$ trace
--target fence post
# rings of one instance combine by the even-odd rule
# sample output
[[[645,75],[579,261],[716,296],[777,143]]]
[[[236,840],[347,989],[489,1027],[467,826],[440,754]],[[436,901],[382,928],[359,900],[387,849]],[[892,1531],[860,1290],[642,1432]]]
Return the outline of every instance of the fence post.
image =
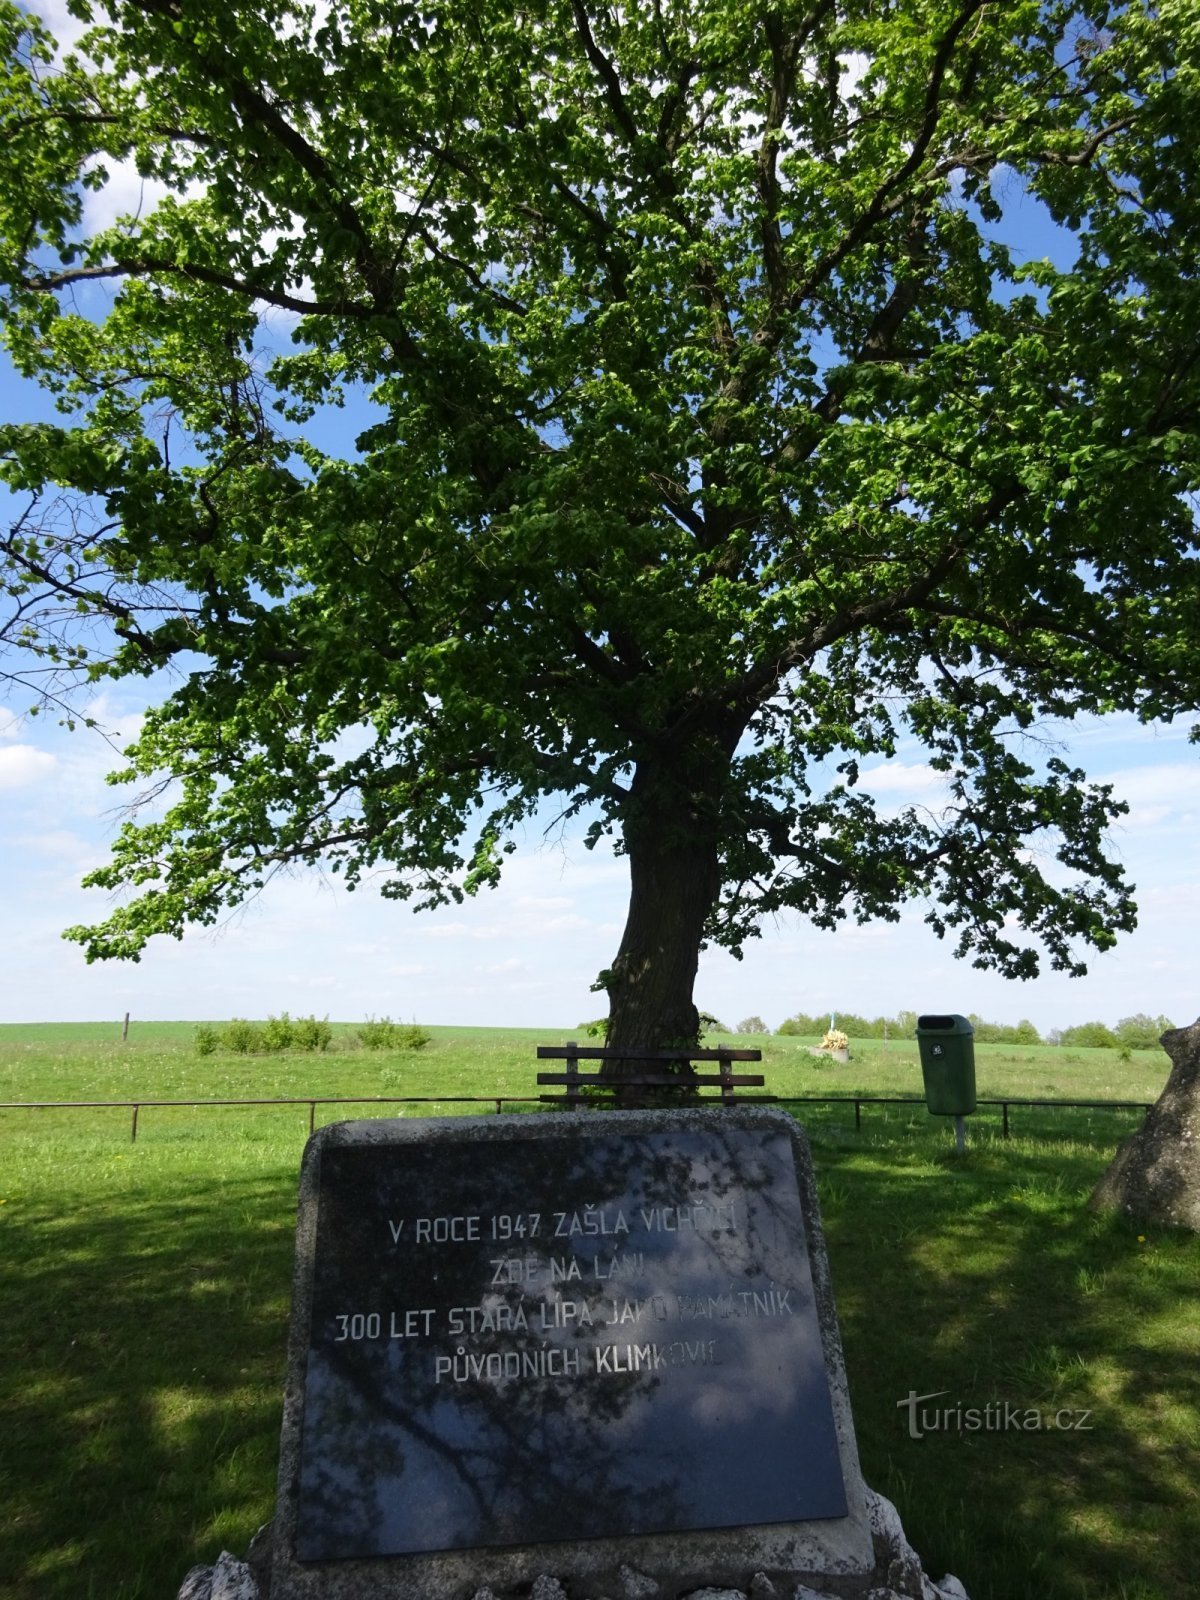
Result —
[[[577,1053],[578,1047],[576,1040],[567,1041],[566,1072],[568,1081],[566,1087],[566,1099],[569,1107],[577,1109],[579,1100],[579,1091],[578,1074],[579,1070]]]
[[[131,1142],[135,1142],[137,1135],[138,1116],[139,1108],[138,1104],[134,1103],[132,1107],[131,1138]]]
[[[723,1103],[731,1103],[734,1099],[734,1087],[731,1080],[732,1076],[732,1063],[728,1054],[725,1050],[721,1050],[719,1058],[719,1072],[721,1079],[721,1098]]]
[[[855,1103],[855,1123],[856,1131],[859,1131],[861,1127],[861,1101],[856,1098]]]
[[[122,1030],[122,1042],[126,1042],[128,1037],[130,1018],[130,1013],[127,1011],[124,1015]]]
[[[1007,1139],[1010,1135],[1009,1128],[1009,1105],[1007,1101],[1002,1102],[1003,1122],[1003,1137]]]

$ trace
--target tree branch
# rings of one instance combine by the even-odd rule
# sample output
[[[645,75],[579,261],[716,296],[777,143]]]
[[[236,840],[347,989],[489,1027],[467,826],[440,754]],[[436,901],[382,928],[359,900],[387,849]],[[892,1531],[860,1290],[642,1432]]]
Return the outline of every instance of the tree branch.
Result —
[[[904,200],[888,205],[890,197],[918,171],[940,122],[942,86],[956,45],[971,19],[983,8],[988,0],[972,0],[950,25],[937,46],[926,90],[922,122],[908,156],[898,169],[879,186],[865,210],[846,232],[836,248],[814,264],[807,276],[790,298],[791,307],[797,308],[820,287],[884,217],[900,207]]]
[[[602,83],[608,103],[618,126],[625,136],[631,148],[637,143],[638,129],[629,109],[614,65],[598,46],[592,33],[590,21],[582,0],[571,0],[571,7],[578,33],[586,54]]]
[[[117,260],[101,266],[69,269],[58,273],[49,273],[21,279],[21,287],[32,292],[54,292],[78,283],[117,277],[147,277],[158,274],[188,278],[230,291],[251,300],[258,299],[278,308],[306,315],[346,316],[361,319],[369,319],[378,313],[374,306],[350,300],[305,300],[251,279],[244,279],[193,263],[181,265],[166,258],[145,257],[140,259]],[[417,347],[412,344],[410,353],[417,354]]]

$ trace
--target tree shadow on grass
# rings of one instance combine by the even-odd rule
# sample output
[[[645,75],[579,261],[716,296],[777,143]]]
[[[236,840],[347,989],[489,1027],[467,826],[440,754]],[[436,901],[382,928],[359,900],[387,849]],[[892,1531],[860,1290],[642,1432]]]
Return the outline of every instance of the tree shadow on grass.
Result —
[[[931,1138],[885,1141],[813,1140],[829,1200],[825,1219],[860,1451],[867,1481],[898,1502],[909,1534],[932,1572],[955,1571],[975,1600],[1081,1600],[1110,1595],[1140,1600],[1178,1600],[1195,1592],[1195,1555],[1200,1539],[1196,1478],[1200,1457],[1200,1242],[1191,1235],[1139,1228],[1116,1215],[1091,1216],[1083,1205],[1116,1140],[1110,1135],[981,1141],[961,1165]]]
[[[205,1190],[180,1183],[169,1193],[124,1193],[113,1207],[14,1205],[6,1213],[0,1287],[5,1309],[0,1394],[4,1423],[0,1568],[7,1576],[0,1592],[12,1600],[113,1599],[172,1595],[192,1562],[214,1559],[223,1544],[239,1551],[272,1509],[290,1294],[296,1178],[290,1176],[229,1178]]]
[[[1200,1247],[1192,1237],[1144,1230],[1085,1212],[1083,1202],[1120,1135],[1109,1121],[1068,1138],[993,1140],[977,1135],[964,1164],[911,1117],[878,1123],[878,1109],[862,1128],[809,1116],[866,1481],[898,1501],[908,1532],[932,1571],[956,1570],[975,1600],[1179,1600],[1192,1593],[1200,1524],[1195,1487],[1200,1399],[1196,1304]],[[179,1174],[99,1200],[5,1207],[0,1269],[5,1357],[0,1366],[3,1443],[0,1593],[9,1600],[158,1600],[173,1593],[189,1564],[244,1547],[273,1504],[293,1249],[295,1167],[201,1184]],[[943,1391],[929,1408],[1090,1413],[1082,1428],[937,1428],[911,1439],[905,1397]]]

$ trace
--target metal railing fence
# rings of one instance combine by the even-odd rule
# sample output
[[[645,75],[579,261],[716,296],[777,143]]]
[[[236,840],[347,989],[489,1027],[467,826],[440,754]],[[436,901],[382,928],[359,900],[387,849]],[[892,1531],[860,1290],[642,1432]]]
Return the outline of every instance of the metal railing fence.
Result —
[[[65,1101],[0,1101],[0,1110],[74,1110],[125,1109],[131,1112],[131,1142],[137,1139],[140,1112],[152,1108],[211,1108],[241,1106],[276,1106],[303,1105],[309,1107],[309,1133],[313,1132],[317,1106],[356,1105],[490,1105],[499,1115],[505,1105],[538,1105],[538,1095],[502,1095],[474,1096],[311,1096],[191,1100],[151,1098]],[[1152,1102],[1101,1100],[1062,1100],[1012,1096],[977,1100],[977,1106],[1001,1108],[1003,1137],[1010,1137],[1010,1107],[1069,1109],[1148,1110]],[[923,1096],[855,1095],[783,1095],[775,1102],[783,1106],[804,1104],[853,1105],[856,1130],[862,1127],[862,1106],[887,1104],[925,1106]]]

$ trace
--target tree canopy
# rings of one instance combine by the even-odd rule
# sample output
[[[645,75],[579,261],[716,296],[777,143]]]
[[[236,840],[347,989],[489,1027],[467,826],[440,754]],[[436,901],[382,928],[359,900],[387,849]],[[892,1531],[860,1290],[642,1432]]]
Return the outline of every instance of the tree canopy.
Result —
[[[70,930],[91,957],[135,956],[149,937],[212,921],[288,865],[322,860],[350,882],[385,869],[385,892],[424,908],[495,882],[516,826],[550,798],[630,858],[630,922],[609,970],[610,1042],[641,1044],[695,1036],[692,982],[702,939],[738,948],[771,913],[890,919],[914,896],[964,957],[1027,978],[1044,958],[1073,971],[1135,920],[1130,890],[1104,841],[1120,800],[1028,737],[1042,719],[1118,709],[1167,719],[1200,705],[1197,485],[1200,18],[1193,1],[981,0],[660,0],[636,7],[583,0],[385,0],[71,3],[93,27],[64,55],[32,17],[0,0],[6,56],[0,184],[3,331],[14,364],[57,395],[64,419],[0,430],[3,478],[23,503],[3,541],[7,635],[61,673],[133,675],[176,664],[178,684],[149,714],[122,776],[164,798],[124,827],[94,884],[135,891],[95,927]],[[944,803],[896,810],[871,793],[871,775],[913,737],[945,780]],[[152,186],[140,211],[98,224],[105,187],[133,168]],[[370,406],[353,451],[330,443],[330,406]],[[1023,249],[1022,220],[1037,212],[1059,229],[1051,260]]]

